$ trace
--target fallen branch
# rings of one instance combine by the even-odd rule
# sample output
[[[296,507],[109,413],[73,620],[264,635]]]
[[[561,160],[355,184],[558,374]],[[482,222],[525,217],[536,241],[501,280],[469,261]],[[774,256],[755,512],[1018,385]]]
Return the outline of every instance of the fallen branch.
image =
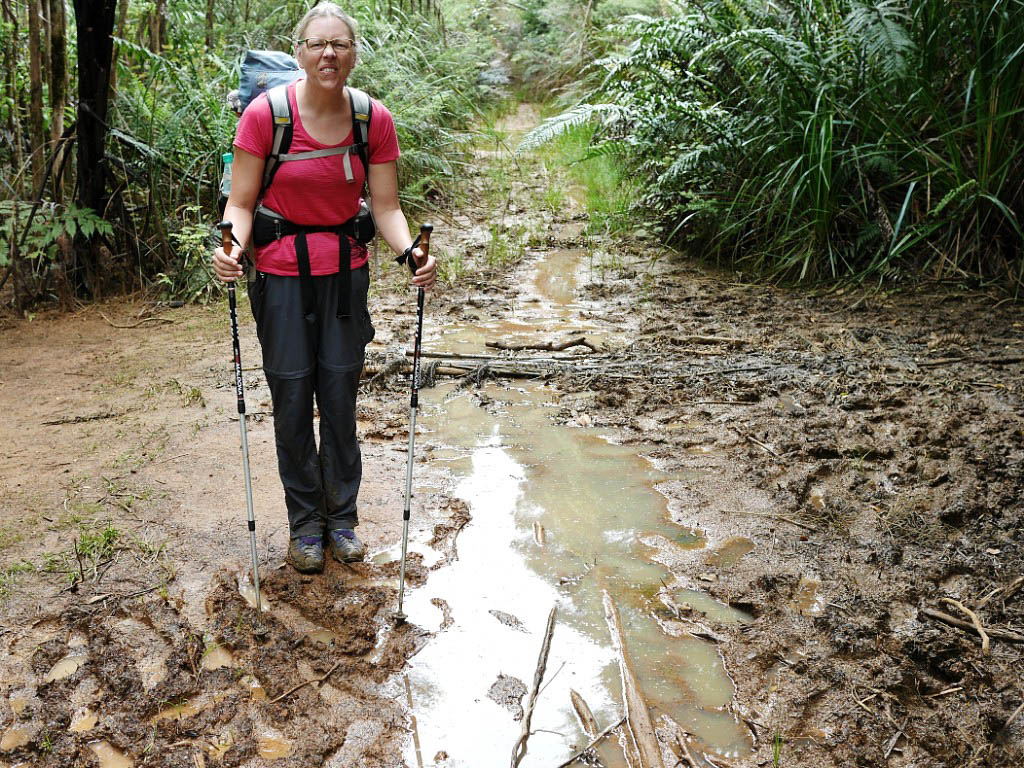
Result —
[[[942,598],[941,601],[956,608],[969,617],[975,629],[981,638],[982,644],[982,653],[987,656],[990,652],[990,640],[977,614],[969,609],[960,602],[951,598]]]
[[[677,343],[712,344],[716,344],[739,345],[746,344],[747,340],[742,338],[707,335],[689,335],[676,339]]]
[[[136,328],[148,322],[157,322],[169,324],[173,324],[177,321],[168,318],[154,317],[148,317],[131,324],[118,324],[109,319],[103,312],[99,312],[99,315],[111,326],[117,329],[131,329]]]
[[[68,417],[42,422],[43,425],[48,426],[74,424],[119,417],[125,412],[106,412],[92,415]]]
[[[342,661],[338,661],[323,676],[317,679],[305,681],[297,685],[270,701],[269,704],[275,704],[283,700],[299,690],[312,683],[316,683],[318,687],[342,664]]]
[[[558,344],[552,342],[548,342],[537,344],[509,344],[500,341],[490,342],[486,342],[485,347],[508,351],[538,350],[543,351],[562,351],[575,346],[583,346],[595,352],[599,351],[594,345],[586,341],[585,337],[580,337]]]
[[[520,735],[513,749],[511,759],[511,768],[517,768],[526,755],[528,739],[530,735],[530,724],[541,684],[545,673],[557,611],[557,603],[550,611],[543,641],[536,667],[531,691],[524,713]]]
[[[924,616],[960,629],[977,632],[977,628],[970,622],[959,619],[934,609],[924,608],[919,612]],[[1024,635],[1015,632],[993,628],[988,628],[985,633],[992,639],[1019,644],[1024,644]]]
[[[555,768],[565,768],[583,756],[592,749],[611,733],[622,725],[626,721],[626,717],[624,716],[614,723],[610,725],[594,737],[589,744],[560,764]]]
[[[613,643],[619,654],[620,671],[623,683],[623,693],[628,727],[640,761],[640,768],[664,768],[660,748],[647,705],[644,699],[629,657],[618,611],[609,593],[604,590],[603,601],[606,621],[611,632]]]

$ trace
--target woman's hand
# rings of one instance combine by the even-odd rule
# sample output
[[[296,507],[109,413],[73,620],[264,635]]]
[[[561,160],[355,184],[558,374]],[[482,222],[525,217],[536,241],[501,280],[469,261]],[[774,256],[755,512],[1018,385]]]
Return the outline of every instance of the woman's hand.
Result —
[[[428,290],[434,286],[436,282],[436,259],[431,255],[425,256],[421,248],[417,247],[412,252],[412,256],[417,266],[412,282],[414,286]]]
[[[213,250],[212,264],[214,271],[218,278],[224,282],[232,282],[241,277],[243,272],[240,258],[238,257],[243,253],[240,249],[234,248],[230,254],[225,254],[223,246],[219,246]]]

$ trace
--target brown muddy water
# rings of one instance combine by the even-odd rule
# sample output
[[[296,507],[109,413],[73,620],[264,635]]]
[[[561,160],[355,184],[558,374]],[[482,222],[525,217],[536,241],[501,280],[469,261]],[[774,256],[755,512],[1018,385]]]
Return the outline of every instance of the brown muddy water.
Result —
[[[731,712],[734,687],[715,645],[668,627],[665,605],[723,624],[748,622],[751,617],[674,581],[668,569],[655,561],[657,541],[687,549],[703,548],[703,534],[671,524],[667,498],[658,487],[679,477],[663,472],[643,445],[617,445],[615,435],[587,426],[585,415],[573,419],[573,427],[556,423],[558,394],[545,385],[507,386],[491,383],[471,392],[448,385],[422,391],[420,421],[432,462],[446,464],[456,481],[454,494],[468,503],[473,519],[458,537],[458,560],[432,573],[426,585],[407,594],[406,610],[412,622],[440,632],[411,662],[409,681],[417,732],[406,747],[406,762],[416,766],[418,756],[446,755],[450,767],[491,764],[498,744],[512,746],[520,731],[515,702],[487,696],[489,687],[510,675],[530,687],[548,613],[555,604],[559,609],[543,691],[535,708],[525,765],[552,765],[588,742],[571,705],[570,689],[582,694],[602,728],[622,717],[623,707],[619,668],[602,607],[602,593],[607,590],[620,610],[629,650],[655,720],[668,716],[700,740],[710,753],[725,757],[749,754],[752,745],[747,729]],[[585,304],[576,300],[576,286],[588,267],[582,250],[549,253],[536,267],[511,315],[499,323],[449,326],[426,338],[425,350],[453,354],[487,354],[486,339],[536,344],[582,330],[590,341],[603,342],[588,330]],[[707,555],[725,566],[751,550],[738,539]],[[622,764],[621,750],[611,741],[600,747],[606,765]],[[410,545],[429,559],[432,555],[421,541]]]

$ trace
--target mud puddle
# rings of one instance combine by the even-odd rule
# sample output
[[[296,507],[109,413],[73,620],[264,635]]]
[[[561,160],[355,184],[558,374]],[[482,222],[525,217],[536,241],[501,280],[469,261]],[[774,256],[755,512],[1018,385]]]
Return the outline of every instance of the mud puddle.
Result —
[[[752,749],[748,731],[730,711],[734,688],[715,647],[683,630],[675,619],[683,611],[718,624],[750,621],[750,617],[680,583],[655,558],[661,550],[701,548],[704,539],[671,523],[667,500],[658,485],[679,478],[661,470],[640,445],[617,445],[613,435],[586,425],[586,416],[561,414],[558,391],[539,383],[516,388],[491,383],[468,393],[447,385],[424,391],[421,421],[433,462],[444,463],[458,481],[453,494],[467,503],[473,519],[458,537],[458,559],[431,575],[427,585],[409,594],[407,612],[414,623],[440,632],[412,662],[409,678],[422,757],[446,756],[450,766],[479,765],[492,758],[498,745],[512,746],[517,737],[549,610],[557,604],[559,612],[542,696],[538,697],[525,765],[546,765],[565,758],[589,741],[571,705],[571,690],[583,696],[602,728],[622,717],[622,694],[618,662],[604,617],[602,594],[607,591],[619,608],[632,657],[655,719],[667,717],[698,738],[710,753],[722,756],[746,755]],[[582,251],[555,251],[537,265],[520,304],[500,326],[453,326],[425,344],[426,350],[479,355],[496,333],[505,342],[513,325],[522,332],[518,343],[539,344],[570,327],[577,332],[587,307],[575,301],[577,278],[585,270]],[[621,764],[621,750],[612,739],[598,749],[607,765]],[[712,557],[736,560],[748,551],[739,541]],[[415,746],[410,738],[404,757],[416,765]],[[585,329],[588,340],[603,329]],[[700,482],[699,471],[685,480]]]

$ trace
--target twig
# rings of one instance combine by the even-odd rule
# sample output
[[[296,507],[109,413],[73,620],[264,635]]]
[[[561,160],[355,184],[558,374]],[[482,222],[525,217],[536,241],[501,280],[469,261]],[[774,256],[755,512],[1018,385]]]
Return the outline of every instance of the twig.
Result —
[[[99,312],[99,315],[111,326],[117,329],[131,329],[136,328],[148,322],[157,322],[169,324],[173,324],[177,321],[168,318],[156,317],[148,317],[131,324],[118,324],[109,319],[103,312]]]
[[[541,684],[544,676],[552,638],[557,610],[557,604],[550,610],[543,642],[536,666],[532,687],[522,723],[520,735],[512,751],[511,762],[512,768],[517,768],[526,755],[527,743],[530,733],[530,724]]]
[[[591,750],[613,731],[623,725],[626,720],[625,715],[617,721],[610,725],[594,737],[589,744],[560,764],[555,768],[565,768],[570,765]]]
[[[940,601],[955,607],[970,618],[977,632],[981,638],[982,644],[982,653],[987,656],[990,652],[990,640],[977,614],[969,609],[960,602],[951,598],[942,598]]]
[[[741,514],[779,520],[789,523],[795,526],[806,530],[813,533],[817,532],[818,529],[789,517],[781,515],[751,511],[739,510],[722,510],[723,513],[730,514]]]
[[[709,335],[690,335],[677,338],[673,340],[679,343],[716,344],[720,343],[730,345],[740,345],[748,343],[746,339],[732,337],[728,337]]]
[[[81,555],[77,545],[77,537],[73,541],[73,548],[79,568],[80,579],[81,583],[85,583],[84,567]]]
[[[81,423],[118,417],[125,414],[123,412],[107,412],[103,413],[90,415],[80,415],[72,417],[64,417],[59,419],[42,422],[43,426],[50,426],[72,424]]]
[[[559,344],[551,342],[532,344],[509,344],[499,341],[490,341],[485,343],[485,347],[509,351],[537,350],[546,351],[562,351],[575,346],[583,346],[595,352],[599,350],[582,336]]]
[[[738,430],[733,430],[739,435],[767,452],[777,458],[782,458],[780,454],[776,452],[773,448],[765,443],[758,440],[750,435]]]
[[[960,629],[977,632],[977,628],[970,622],[959,619],[939,611],[932,609],[924,608],[919,612],[924,616]],[[990,638],[1007,642],[1020,644],[1024,644],[1024,635],[1011,631],[994,628],[987,628],[986,633]]]
[[[1009,717],[1005,723],[1002,729],[1004,731],[1008,729],[1013,722],[1021,713],[1024,709],[1024,703],[1023,701]]]
[[[700,768],[700,766],[691,754],[687,745],[685,739],[682,735],[678,734],[676,736],[676,740],[682,752],[682,756],[692,768]]]
[[[269,704],[275,704],[281,701],[297,691],[310,684],[315,682],[319,686],[344,662],[340,659],[323,676],[317,679],[304,681],[285,692],[269,702]]]
[[[977,603],[975,610],[979,611],[983,608],[997,596],[1001,594],[1000,599],[1005,600],[1017,592],[1024,583],[1024,576],[1020,576],[1005,587],[995,589],[987,596]]]

